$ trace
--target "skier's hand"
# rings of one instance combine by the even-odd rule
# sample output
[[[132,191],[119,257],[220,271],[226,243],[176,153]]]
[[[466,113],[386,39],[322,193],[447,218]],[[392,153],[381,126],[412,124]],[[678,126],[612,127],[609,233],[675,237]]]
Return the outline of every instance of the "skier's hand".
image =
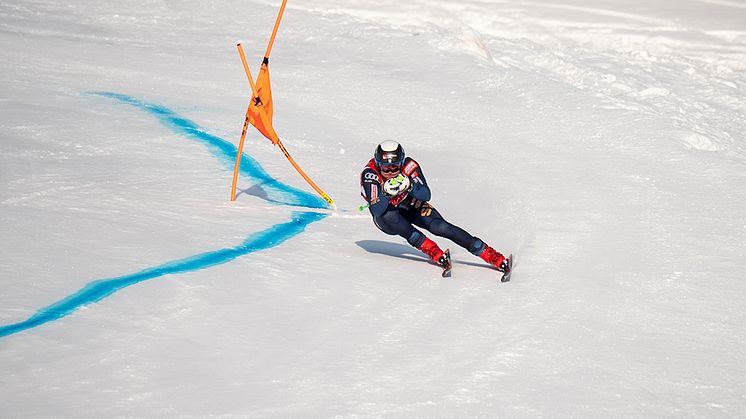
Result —
[[[400,173],[397,177],[389,179],[383,184],[383,189],[385,194],[390,197],[393,197],[405,192],[408,192],[411,187],[410,178]]]

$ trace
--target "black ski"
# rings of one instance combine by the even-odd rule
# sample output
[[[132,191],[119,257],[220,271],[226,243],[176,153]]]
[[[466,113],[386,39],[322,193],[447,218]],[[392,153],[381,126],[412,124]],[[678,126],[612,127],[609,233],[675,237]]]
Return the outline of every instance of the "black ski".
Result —
[[[507,266],[507,270],[503,273],[501,280],[502,283],[510,281],[512,270],[513,260],[513,256],[512,254],[506,258],[505,262]]]
[[[452,266],[451,260],[450,253],[448,249],[446,249],[443,256],[442,261],[439,265],[443,268],[442,277],[446,278],[451,276],[451,272]]]

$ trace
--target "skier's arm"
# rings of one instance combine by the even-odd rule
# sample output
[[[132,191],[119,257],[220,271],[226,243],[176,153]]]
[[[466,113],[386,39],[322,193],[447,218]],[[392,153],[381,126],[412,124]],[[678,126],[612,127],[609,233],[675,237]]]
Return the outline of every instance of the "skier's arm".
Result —
[[[385,212],[389,204],[389,198],[383,193],[380,176],[371,169],[365,169],[361,175],[361,192],[369,206],[369,209],[372,215],[379,216]]]
[[[431,193],[430,189],[427,185],[425,180],[423,176],[418,176],[412,179],[412,188],[411,195],[416,199],[420,201],[429,201],[431,198]]]
[[[408,158],[403,167],[403,173],[410,177],[412,186],[410,194],[413,198],[422,201],[429,201],[431,198],[431,192],[420,166],[415,160]]]

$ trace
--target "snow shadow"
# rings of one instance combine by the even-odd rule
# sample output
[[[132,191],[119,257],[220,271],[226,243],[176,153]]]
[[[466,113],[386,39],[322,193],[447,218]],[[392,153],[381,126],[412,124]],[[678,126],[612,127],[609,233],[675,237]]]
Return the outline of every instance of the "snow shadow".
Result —
[[[355,242],[358,246],[370,253],[379,254],[423,262],[429,262],[429,259],[420,251],[406,244],[388,242],[377,240],[362,240]],[[483,267],[489,267],[485,263],[461,261],[461,260],[452,259],[453,264]]]
[[[357,245],[370,253],[379,254],[400,258],[424,262],[428,262],[427,257],[423,254],[410,246],[402,244],[376,240],[363,240],[355,242]]]

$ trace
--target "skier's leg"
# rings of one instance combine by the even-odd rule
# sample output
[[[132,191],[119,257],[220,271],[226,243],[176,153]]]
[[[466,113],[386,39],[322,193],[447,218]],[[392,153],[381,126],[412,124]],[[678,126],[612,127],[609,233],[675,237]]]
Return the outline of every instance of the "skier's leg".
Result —
[[[475,252],[481,251],[484,244],[479,238],[473,236],[463,229],[446,221],[438,211],[427,202],[419,209],[419,213],[413,220],[414,224],[429,231],[438,236],[447,238],[466,249],[470,252],[479,255]]]
[[[390,235],[398,235],[404,238],[410,245],[427,254],[435,263],[439,264],[444,252],[439,248],[437,244],[428,238],[421,232],[412,226],[396,208],[390,206],[382,215],[373,217],[374,224],[383,232]]]
[[[413,220],[414,224],[431,232],[436,235],[450,239],[454,242],[498,269],[504,272],[507,267],[504,263],[505,257],[480,239],[470,234],[463,229],[446,221],[438,211],[427,202],[420,209],[419,213]]]
[[[416,247],[421,244],[422,240],[420,236],[424,237],[425,236],[411,225],[394,206],[390,206],[382,215],[373,217],[374,224],[383,232],[390,235],[399,235],[409,242],[412,246]]]

